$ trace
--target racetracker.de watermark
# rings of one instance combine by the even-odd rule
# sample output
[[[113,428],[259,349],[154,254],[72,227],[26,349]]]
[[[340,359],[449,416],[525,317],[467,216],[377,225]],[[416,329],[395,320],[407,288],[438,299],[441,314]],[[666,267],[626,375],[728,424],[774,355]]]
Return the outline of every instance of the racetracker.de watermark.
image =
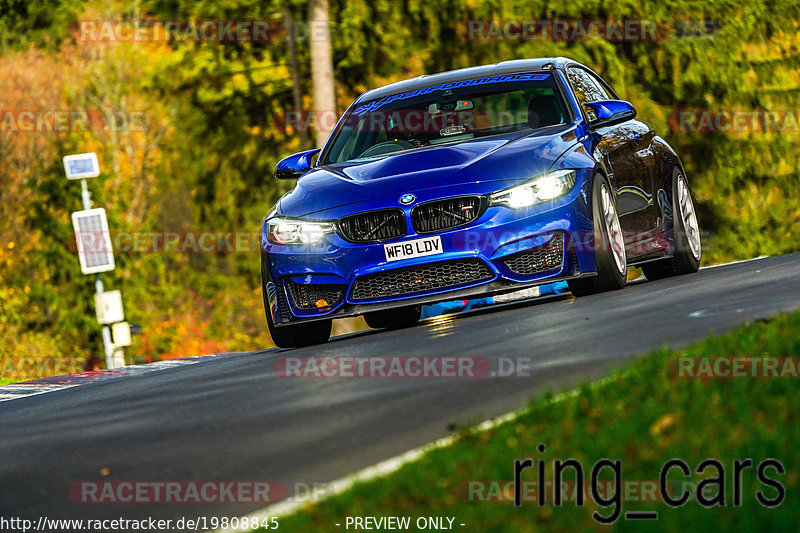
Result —
[[[476,356],[302,356],[281,356],[274,360],[272,369],[275,375],[284,378],[332,378],[336,379],[349,378],[365,379],[376,378],[426,379],[468,379],[483,378],[491,375],[491,363],[487,358]]]
[[[714,32],[718,26],[712,18],[660,20],[652,19],[610,19],[592,18],[590,19],[472,19],[459,21],[457,28],[458,35],[468,41],[511,41],[515,42],[538,41],[562,41],[567,42],[588,41],[633,42],[650,42],[684,38],[708,36]]]
[[[66,357],[58,357],[0,356],[0,376],[12,376],[17,379],[29,380],[47,377],[56,375],[71,374],[83,372],[83,363],[76,358]]]
[[[280,18],[257,19],[173,20],[139,19],[135,20],[78,20],[73,27],[78,42],[105,43],[179,42],[220,43],[250,42],[257,43],[279,42],[290,36],[299,41],[328,41],[331,23],[327,21],[293,21],[289,26]]]
[[[261,248],[261,233],[252,231],[135,231],[117,230],[106,232],[101,231],[83,231],[75,233],[76,241],[68,241],[68,247],[71,251],[86,255],[105,254],[112,251],[116,253],[258,253]],[[108,249],[108,242],[111,242],[111,250]]]
[[[258,253],[262,251],[263,237],[261,231],[154,231],[114,230],[107,233],[102,231],[81,231],[75,233],[75,240],[70,239],[66,244],[70,251],[86,255],[114,253],[223,253]],[[560,248],[553,244],[535,247],[528,241],[537,236],[522,232],[465,229],[452,237],[448,245],[448,251],[496,250],[505,246],[515,246],[508,254],[534,248],[538,251],[554,251]],[[627,230],[621,234],[629,254],[650,252],[660,249],[668,249],[671,244],[667,232],[637,231]],[[610,251],[611,242],[592,230],[577,230],[569,233],[569,245],[577,252]],[[320,243],[293,246],[298,252],[307,249],[320,252],[337,244],[323,238]],[[107,248],[111,242],[111,251]],[[327,239],[334,239],[332,234]]]
[[[528,121],[528,110],[457,110],[432,113],[427,107],[419,109],[385,110],[373,110],[361,115],[350,114],[344,118],[340,126],[343,131],[380,132],[389,131],[393,134],[409,134],[434,133],[446,136],[460,134],[468,131],[517,125]],[[275,115],[273,122],[274,126],[284,132],[299,131],[315,132],[319,128],[331,129],[338,123],[340,115],[334,110],[288,110]]]
[[[728,133],[791,133],[796,134],[800,132],[800,110],[755,110],[727,109],[707,110],[677,109],[672,111],[668,117],[668,124],[672,132],[707,133],[717,132]]]
[[[605,500],[619,493],[622,502],[662,502],[659,480],[622,480],[620,490],[614,480],[598,480],[595,487],[600,498]],[[515,493],[513,480],[471,480],[460,482],[456,489],[456,493],[461,501],[480,502],[513,503]],[[521,485],[521,502],[536,502],[539,498],[539,485],[537,481],[523,481]],[[579,486],[573,480],[563,480],[559,485],[563,502],[577,502]],[[592,494],[592,483],[586,479],[581,486],[583,500],[597,503]],[[547,480],[542,484],[543,490],[546,494],[552,494],[555,487],[553,480]],[[678,489],[683,490],[682,485],[691,486],[690,482],[678,481],[672,482]],[[678,492],[671,490],[670,495]]]
[[[673,377],[687,379],[741,379],[745,378],[756,379],[785,378],[800,378],[800,357],[794,356],[766,356],[683,356],[671,358],[667,362],[667,374]]]
[[[119,109],[90,110],[82,109],[0,109],[0,132],[21,133],[74,132],[142,132],[147,131],[150,119],[146,112],[141,110]]]
[[[288,494],[286,488],[282,483],[274,481],[79,481],[71,484],[68,490],[70,499],[78,504],[184,504],[188,503],[207,504],[268,504],[284,500]]]

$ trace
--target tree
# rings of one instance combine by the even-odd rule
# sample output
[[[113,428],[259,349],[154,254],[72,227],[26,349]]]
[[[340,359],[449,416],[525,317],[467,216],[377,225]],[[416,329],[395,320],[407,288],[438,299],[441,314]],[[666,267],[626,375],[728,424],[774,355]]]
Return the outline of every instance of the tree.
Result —
[[[322,147],[329,136],[334,125],[335,119],[339,115],[336,111],[336,104],[331,42],[328,12],[329,14],[328,0],[311,0],[309,4],[309,31],[314,103],[314,110],[316,114],[317,134],[317,146]]]
[[[300,72],[297,58],[296,43],[297,33],[295,24],[291,14],[288,8],[284,7],[282,13],[286,34],[287,50],[292,80],[292,88],[294,111],[302,115],[304,109],[302,99],[302,93],[300,81]],[[307,150],[309,145],[308,132],[305,127],[300,127],[297,132],[300,142],[300,146],[302,150]]]

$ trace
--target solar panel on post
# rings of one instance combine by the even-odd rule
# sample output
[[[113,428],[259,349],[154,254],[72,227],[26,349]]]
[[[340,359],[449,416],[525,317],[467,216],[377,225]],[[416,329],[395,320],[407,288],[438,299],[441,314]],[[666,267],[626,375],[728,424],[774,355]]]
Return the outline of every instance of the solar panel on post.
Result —
[[[114,270],[115,266],[112,245],[105,210],[101,208],[72,212],[72,218],[81,269],[84,274],[90,274]]]

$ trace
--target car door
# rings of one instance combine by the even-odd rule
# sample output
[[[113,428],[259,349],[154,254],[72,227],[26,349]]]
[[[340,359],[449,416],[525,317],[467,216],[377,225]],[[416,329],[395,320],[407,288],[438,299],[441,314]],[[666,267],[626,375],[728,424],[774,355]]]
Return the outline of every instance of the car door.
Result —
[[[656,162],[651,146],[655,131],[648,125],[634,118],[618,124],[595,128],[594,156],[606,162],[612,173],[609,178],[616,193],[617,207],[625,237],[628,258],[636,258],[656,253],[658,212],[654,195],[655,166]],[[571,65],[567,70],[567,76],[589,122],[595,118],[592,111],[585,104],[601,100],[618,99],[616,95],[597,75],[585,68]]]

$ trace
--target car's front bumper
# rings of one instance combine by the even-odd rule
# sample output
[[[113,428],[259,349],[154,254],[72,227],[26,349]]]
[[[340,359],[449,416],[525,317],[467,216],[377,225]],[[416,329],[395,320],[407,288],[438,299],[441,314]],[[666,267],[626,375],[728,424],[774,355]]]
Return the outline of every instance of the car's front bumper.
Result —
[[[472,224],[434,234],[415,234],[410,223],[408,234],[391,242],[400,242],[436,235],[441,238],[443,253],[435,255],[388,262],[384,250],[384,243],[353,244],[335,234],[328,235],[318,246],[288,246],[269,243],[262,228],[262,268],[265,280],[265,296],[275,325],[299,321],[346,317],[389,308],[487,296],[560,280],[595,274],[594,255],[586,244],[592,229],[591,207],[586,190],[588,179],[582,179],[567,195],[552,202],[523,210],[515,210],[504,207],[489,207]],[[375,297],[370,297],[370,287],[377,291]],[[410,281],[418,283],[420,288],[410,287]],[[391,287],[398,287],[398,292],[392,292]]]

